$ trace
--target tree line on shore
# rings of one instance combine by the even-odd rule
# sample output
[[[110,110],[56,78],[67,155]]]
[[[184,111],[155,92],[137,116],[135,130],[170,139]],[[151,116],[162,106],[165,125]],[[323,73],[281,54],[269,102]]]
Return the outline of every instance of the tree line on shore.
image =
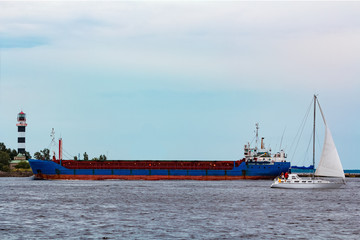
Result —
[[[107,160],[107,159],[106,155],[100,155],[99,157],[95,157],[90,160],[94,160],[99,161],[103,161]],[[83,155],[83,160],[87,161],[88,160],[89,160],[88,154],[85,152]],[[76,156],[74,156],[74,160],[78,160]]]
[[[1,142],[0,143],[0,171],[7,172],[11,171],[10,170],[10,163],[18,154],[18,152],[14,149],[7,148],[5,144]],[[50,151],[48,148],[44,148],[44,149],[34,153],[34,157],[35,159],[44,160],[51,160]],[[17,165],[13,166],[17,169],[29,169],[30,167],[29,163],[26,161],[20,161]],[[93,157],[91,160],[99,161],[103,161],[107,160],[107,156],[102,154],[98,157]],[[25,152],[24,156],[25,156],[25,160],[33,158],[32,157],[29,152]],[[83,155],[83,160],[86,161],[90,160],[88,155],[86,152]],[[75,160],[81,160],[76,156],[72,158]]]
[[[10,170],[10,163],[12,159],[18,155],[18,152],[14,149],[7,148],[5,144],[1,142],[0,143],[0,171],[7,172],[11,171]],[[26,161],[22,161],[16,165],[15,168],[18,169],[26,169],[30,168],[30,166],[28,162]],[[25,152],[26,153],[24,155],[26,159],[32,158],[29,152]]]
[[[42,150],[39,150],[41,151],[35,153],[34,156],[35,159],[44,160],[50,160],[51,158],[50,154],[50,150],[46,148]],[[98,157],[93,157],[91,160],[102,161],[108,160],[107,159],[106,155],[103,155],[103,154]],[[89,157],[87,153],[85,152],[83,155],[83,160],[86,161],[90,160]],[[82,160],[76,156],[75,157],[74,155],[73,160]]]

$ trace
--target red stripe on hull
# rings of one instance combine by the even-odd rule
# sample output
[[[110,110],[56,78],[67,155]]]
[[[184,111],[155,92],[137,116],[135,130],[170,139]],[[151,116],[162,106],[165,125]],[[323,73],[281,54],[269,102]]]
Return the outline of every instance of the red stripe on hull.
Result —
[[[198,180],[203,181],[226,180],[243,180],[247,179],[252,180],[259,180],[263,179],[264,180],[273,179],[276,177],[270,176],[212,176],[182,176],[160,175],[53,175],[39,174],[35,174],[35,179],[58,180],[148,180],[152,181],[159,180]]]
[[[68,169],[163,169],[167,170],[167,169],[200,170],[230,170],[239,165],[246,160],[231,161],[184,161],[178,160],[174,161],[156,160],[115,160],[99,161],[93,160],[89,161],[67,160],[62,160],[60,164],[60,159],[52,161]]]

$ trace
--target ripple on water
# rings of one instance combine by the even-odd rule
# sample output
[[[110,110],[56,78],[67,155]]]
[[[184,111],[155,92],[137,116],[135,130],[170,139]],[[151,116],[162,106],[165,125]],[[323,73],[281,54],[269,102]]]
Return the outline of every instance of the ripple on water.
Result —
[[[49,238],[84,239],[227,239],[269,239],[288,238],[307,239],[311,238],[326,239],[330,238],[341,239],[356,239],[360,232],[360,210],[358,206],[360,179],[351,179],[344,189],[332,190],[293,190],[269,189],[270,181],[209,181],[205,182],[191,181],[35,181],[25,178],[1,178],[2,191],[0,193],[0,234],[5,239],[45,239]]]

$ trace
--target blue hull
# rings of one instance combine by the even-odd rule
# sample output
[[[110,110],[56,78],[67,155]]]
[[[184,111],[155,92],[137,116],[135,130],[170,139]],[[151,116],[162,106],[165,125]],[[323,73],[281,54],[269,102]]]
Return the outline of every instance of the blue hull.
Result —
[[[234,165],[231,169],[222,170],[196,169],[110,169],[87,169],[70,169],[52,161],[30,159],[29,162],[36,179],[59,179],[94,180],[116,179],[131,180],[227,180],[250,179],[272,179],[289,170],[290,166],[290,162],[276,162],[271,164],[257,163],[251,163],[241,162],[239,166]]]

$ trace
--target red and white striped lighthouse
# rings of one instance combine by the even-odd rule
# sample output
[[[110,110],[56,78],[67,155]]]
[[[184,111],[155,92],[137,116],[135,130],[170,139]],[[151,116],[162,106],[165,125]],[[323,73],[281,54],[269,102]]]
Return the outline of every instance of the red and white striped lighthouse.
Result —
[[[25,154],[25,135],[27,123],[26,122],[26,114],[22,111],[18,114],[17,119],[18,123],[16,125],[18,128],[18,153]]]

